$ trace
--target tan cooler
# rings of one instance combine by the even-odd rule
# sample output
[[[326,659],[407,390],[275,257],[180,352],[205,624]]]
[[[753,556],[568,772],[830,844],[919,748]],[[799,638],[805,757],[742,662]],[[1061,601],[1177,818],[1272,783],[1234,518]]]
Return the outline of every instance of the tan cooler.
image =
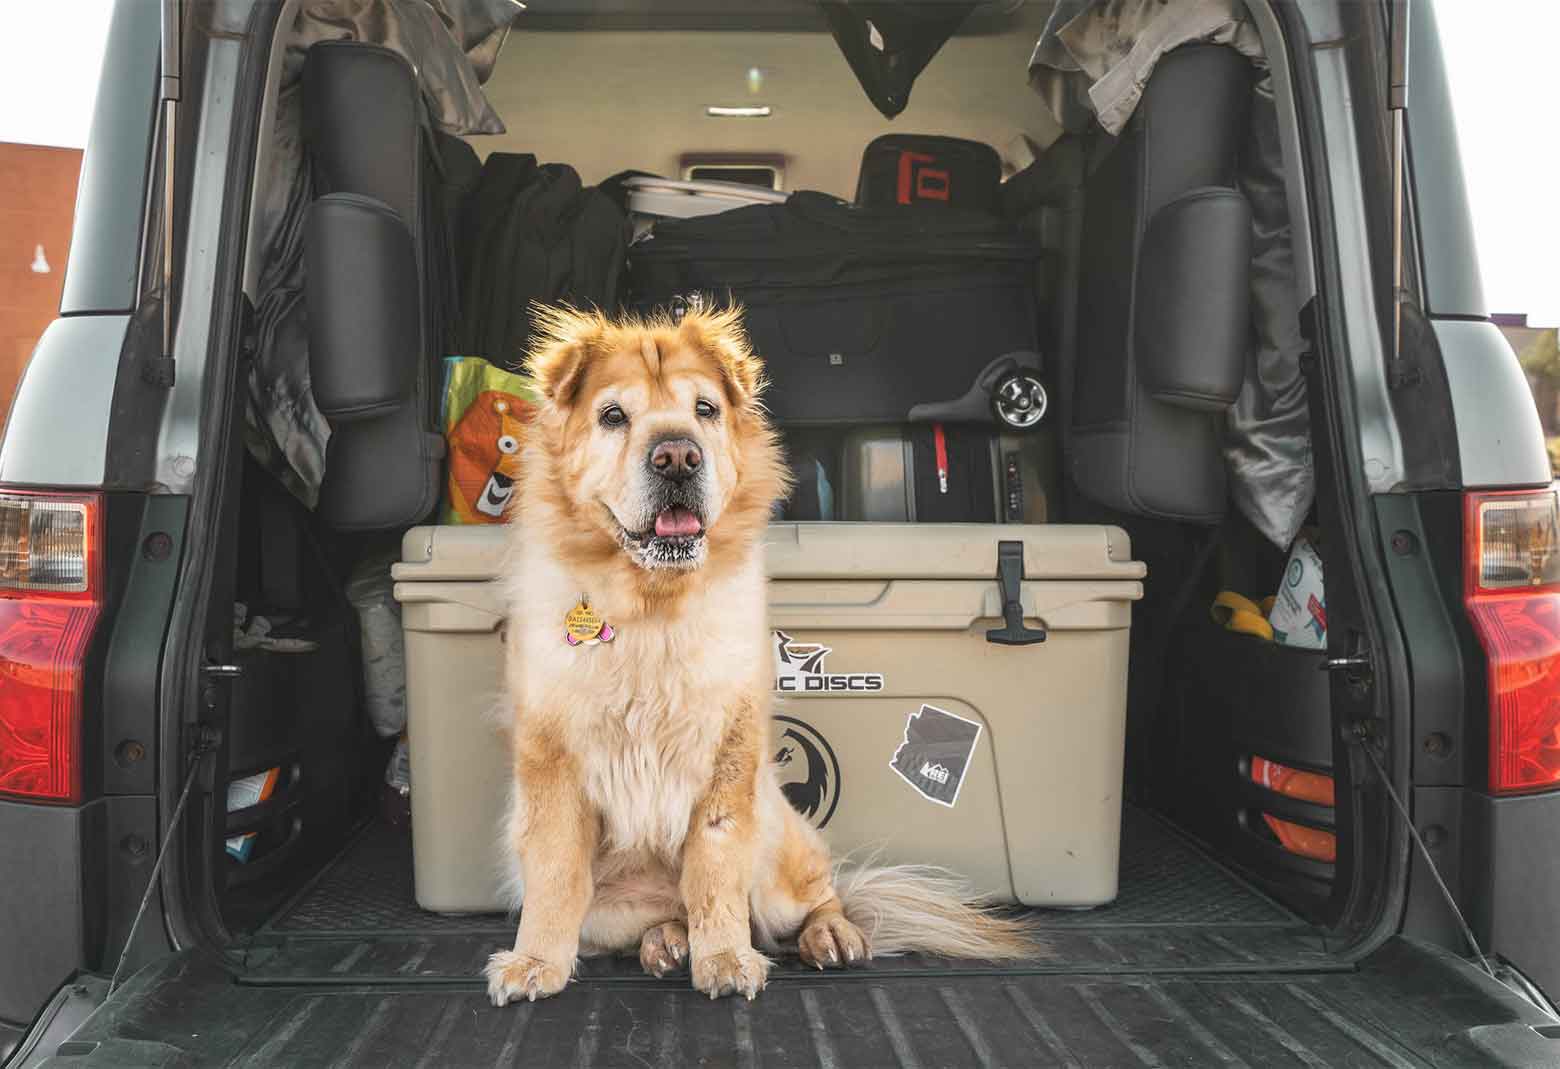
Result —
[[[1113,900],[1117,883],[1130,602],[1141,597],[1145,567],[1131,559],[1127,535],[1115,527],[800,523],[771,527],[768,550],[775,684],[774,757],[787,798],[827,836],[835,851],[950,867],[997,897],[1036,906],[1087,907]],[[498,715],[501,599],[493,579],[505,532],[486,527],[421,527],[408,531],[394,575],[405,626],[416,894],[422,907],[446,913],[505,909],[500,889],[506,866],[500,829],[510,762]]]

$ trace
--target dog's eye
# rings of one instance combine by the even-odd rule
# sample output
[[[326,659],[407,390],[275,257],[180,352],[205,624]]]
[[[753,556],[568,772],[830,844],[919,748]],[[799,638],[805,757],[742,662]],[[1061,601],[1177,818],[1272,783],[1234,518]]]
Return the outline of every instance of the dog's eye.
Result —
[[[613,404],[607,406],[601,411],[599,419],[602,426],[612,428],[623,426],[628,422],[628,416],[620,406]]]
[[[716,405],[709,401],[701,398],[696,402],[695,409],[696,414],[701,418],[706,419],[713,419],[719,414],[719,410]]]

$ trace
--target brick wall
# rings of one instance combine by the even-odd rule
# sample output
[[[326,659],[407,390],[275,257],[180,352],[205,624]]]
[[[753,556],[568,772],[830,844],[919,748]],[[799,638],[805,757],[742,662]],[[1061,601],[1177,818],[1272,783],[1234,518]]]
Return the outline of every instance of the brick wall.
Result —
[[[70,237],[81,157],[81,150],[0,142],[0,427],[8,413],[15,385],[40,335],[57,314]]]

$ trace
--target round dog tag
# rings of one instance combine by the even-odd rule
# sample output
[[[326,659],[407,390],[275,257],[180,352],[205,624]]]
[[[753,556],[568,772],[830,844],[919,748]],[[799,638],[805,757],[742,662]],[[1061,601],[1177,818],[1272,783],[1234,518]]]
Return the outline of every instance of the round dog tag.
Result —
[[[585,602],[581,601],[566,614],[565,623],[567,636],[578,642],[589,642],[596,639],[603,629],[604,623],[602,617]]]

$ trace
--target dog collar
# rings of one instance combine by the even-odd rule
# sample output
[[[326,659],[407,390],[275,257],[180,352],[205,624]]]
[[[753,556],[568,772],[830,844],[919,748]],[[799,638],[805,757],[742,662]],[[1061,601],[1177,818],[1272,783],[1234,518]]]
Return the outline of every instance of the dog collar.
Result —
[[[582,594],[579,601],[565,616],[565,640],[569,646],[594,645],[612,641],[615,637],[615,630],[589,605],[587,597]]]

